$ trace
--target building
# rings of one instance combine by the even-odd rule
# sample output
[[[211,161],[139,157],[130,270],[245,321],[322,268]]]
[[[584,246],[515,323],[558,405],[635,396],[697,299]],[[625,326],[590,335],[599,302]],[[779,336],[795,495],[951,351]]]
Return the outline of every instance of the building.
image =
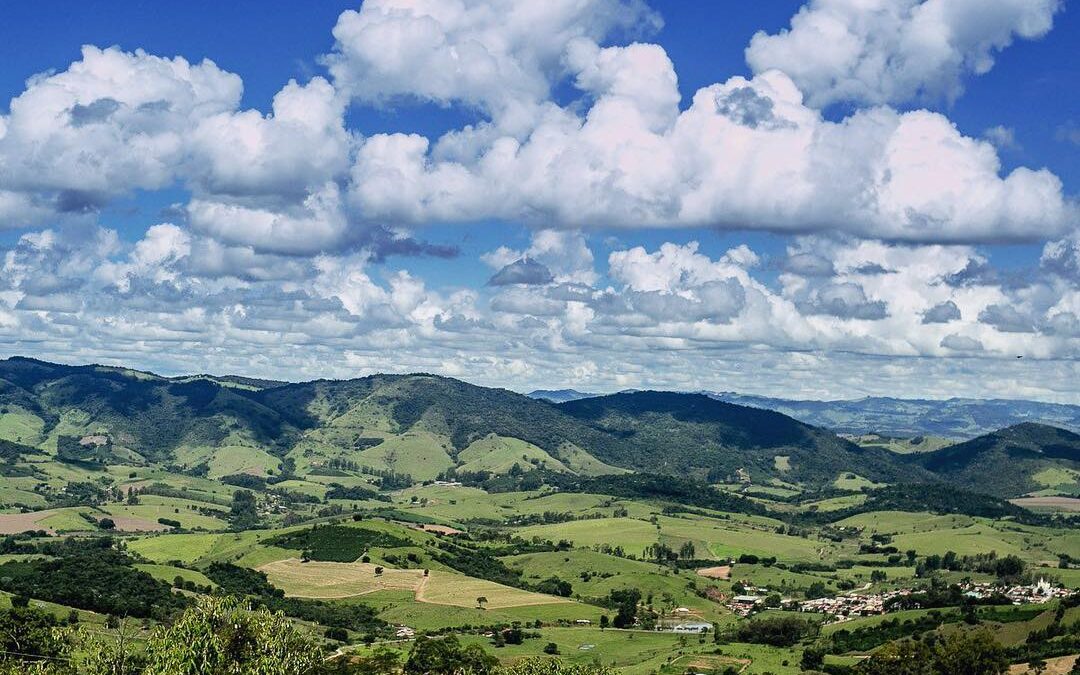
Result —
[[[713,629],[711,623],[699,622],[688,622],[675,625],[671,630],[676,633],[693,634],[697,634],[706,633]]]

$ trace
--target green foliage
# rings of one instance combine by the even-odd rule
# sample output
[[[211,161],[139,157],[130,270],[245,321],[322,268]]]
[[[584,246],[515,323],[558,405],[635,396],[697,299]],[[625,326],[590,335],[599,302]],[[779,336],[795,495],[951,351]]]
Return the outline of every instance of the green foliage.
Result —
[[[392,502],[390,497],[373,490],[357,486],[349,487],[345,487],[339,484],[331,484],[330,488],[326,493],[325,498],[328,500],[332,499],[355,500],[375,500],[388,502]],[[400,485],[397,487],[408,487],[411,481],[405,485]]]
[[[352,562],[358,559],[371,547],[393,548],[413,545],[411,541],[383,531],[358,527],[326,525],[277,536],[268,540],[268,545],[295,550],[305,551],[308,557],[313,560],[337,562]]]
[[[230,485],[251,490],[261,491],[266,489],[267,485],[266,479],[260,476],[245,473],[222,476],[219,480],[224,483]]]
[[[804,619],[792,617],[777,617],[756,619],[740,624],[734,630],[735,641],[770,645],[776,647],[789,647],[797,643],[804,638],[816,635],[819,630],[818,624]]]
[[[60,626],[53,615],[33,608],[23,607],[8,609],[0,613],[0,662],[23,665],[29,662],[66,658],[71,650],[71,630]]]
[[[1076,469],[1080,460],[1080,435],[1043,424],[1022,423],[969,440],[937,451],[916,456],[918,463],[953,483],[969,489],[1005,497],[1016,497],[1042,487],[1033,477],[1041,471],[1057,468]]]
[[[150,638],[147,649],[148,672],[157,675],[203,675],[210,673],[225,675],[300,675],[309,673],[321,665],[323,656],[317,644],[309,637],[299,632],[282,614],[261,610],[250,610],[235,598],[202,597],[171,626],[157,630]]]
[[[81,552],[57,558],[10,562],[0,566],[0,589],[70,606],[119,616],[152,617],[162,618],[186,605],[184,597],[172,593],[168,585],[131,566],[131,559],[114,549],[98,549],[90,552]]]
[[[1009,671],[1009,661],[1002,647],[988,630],[954,632],[932,644],[908,640],[891,643],[877,651],[856,669],[862,675],[1000,675]]]
[[[471,675],[494,675],[498,666],[498,660],[477,644],[462,646],[456,636],[452,635],[437,640],[420,635],[415,641],[403,668],[405,675],[456,675],[467,672]]]

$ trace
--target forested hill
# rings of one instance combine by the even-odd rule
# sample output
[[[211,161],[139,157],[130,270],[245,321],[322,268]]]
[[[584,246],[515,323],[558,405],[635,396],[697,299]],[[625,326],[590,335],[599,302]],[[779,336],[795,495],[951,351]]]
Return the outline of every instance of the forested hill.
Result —
[[[641,470],[674,473],[705,470],[714,479],[724,478],[743,467],[755,476],[768,475],[791,481],[819,482],[824,477],[835,477],[842,472],[853,472],[879,481],[916,480],[928,478],[922,471],[899,460],[896,455],[885,450],[859,447],[823,429],[813,427],[776,412],[721,402],[704,395],[649,391],[641,391],[582,399],[559,404],[559,410],[623,441],[614,449],[620,454],[600,457],[606,461]]]
[[[911,457],[912,461],[953,483],[978,491],[1008,497],[1016,497],[1036,490],[1075,484],[1080,476],[1080,436],[1072,432],[1043,424],[1023,423],[930,453]]]
[[[881,450],[861,449],[833,435],[774,412],[728,404],[693,394],[636,392],[555,405],[506,390],[481,387],[434,375],[379,375],[356,379],[285,384],[239,377],[196,376],[173,379],[124,368],[60,365],[20,357],[0,361],[0,403],[5,423],[0,426],[0,438],[51,452],[64,447],[87,461],[108,463],[111,458],[168,464],[187,470],[240,465],[244,471],[279,471],[285,457],[303,469],[340,460],[428,479],[447,469],[503,473],[518,465],[596,476],[628,469],[727,479],[743,469],[757,482],[772,478],[826,485],[845,470],[879,481],[920,480],[926,471]],[[252,456],[252,468],[230,460],[237,453]]]

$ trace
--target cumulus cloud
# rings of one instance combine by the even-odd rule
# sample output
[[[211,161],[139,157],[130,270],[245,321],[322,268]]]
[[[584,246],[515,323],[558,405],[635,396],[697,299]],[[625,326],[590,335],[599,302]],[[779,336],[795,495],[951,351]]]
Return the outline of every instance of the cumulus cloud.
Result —
[[[81,59],[62,72],[31,77],[25,91],[10,102],[10,114],[0,119],[0,193],[22,193],[26,201],[55,213],[97,210],[106,199],[137,189],[164,188],[179,176],[186,159],[185,139],[204,119],[236,108],[243,88],[239,77],[220,69],[208,59],[194,65],[181,57],[166,59],[138,51],[129,54],[114,47],[106,49],[85,46]],[[26,225],[26,220],[4,221],[9,226]]]
[[[548,97],[553,73],[560,72],[567,45],[577,38],[599,41],[614,31],[658,29],[661,20],[639,0],[587,0],[583,2],[520,3],[508,0],[444,2],[440,1],[368,0],[359,10],[343,12],[333,30],[336,50],[325,59],[337,86],[363,101],[381,103],[403,96],[445,104],[460,102],[493,112],[510,113],[520,107],[541,102]]]
[[[1032,317],[1011,305],[997,304],[990,304],[979,315],[979,321],[995,327],[1000,331],[1012,333],[1030,333],[1035,332],[1035,322]]]
[[[1070,236],[1059,240],[1047,242],[1044,246],[1040,261],[1041,267],[1051,273],[1073,281],[1075,283],[1080,283],[1080,232],[1075,232]]]
[[[922,322],[925,324],[935,324],[948,323],[952,321],[956,321],[962,319],[962,314],[958,306],[953,301],[949,300],[929,308],[923,315]]]
[[[861,286],[852,282],[828,283],[812,291],[807,299],[802,302],[803,308],[811,314],[827,314],[842,318],[869,320],[880,320],[888,315],[886,304],[879,300],[870,300]]]
[[[675,66],[662,46],[645,42],[660,19],[638,0],[558,2],[370,0],[338,20],[327,76],[283,85],[267,111],[240,109],[241,80],[211,63],[89,47],[67,69],[33,77],[0,120],[0,227],[34,227],[1,253],[0,341],[14,351],[100,362],[161,364],[168,370],[231,370],[270,376],[352,376],[368,372],[428,370],[506,386],[583,384],[599,390],[647,384],[677,388],[798,388],[804,395],[856,395],[887,380],[891,393],[956,394],[933,388],[963,370],[975,389],[1055,399],[1075,397],[1080,308],[1076,208],[1049,170],[1003,169],[996,148],[1008,147],[1008,128],[968,138],[942,113],[861,103],[955,94],[964,75],[981,70],[1011,38],[1038,36],[1057,4],[1012,0],[968,23],[973,7],[958,0],[891,3],[867,24],[849,22],[854,61],[828,61],[827,48],[805,60],[806,71],[758,68],[753,76],[722,79],[681,100]],[[404,256],[459,257],[458,246],[429,242],[428,223],[477,223],[492,229],[528,224],[528,243],[485,242],[490,284],[464,289],[441,268],[475,261],[444,262],[430,279],[401,263]],[[431,139],[415,132],[358,134],[346,125],[348,106],[410,105],[452,106],[470,123]],[[778,257],[740,245],[721,252],[685,238],[683,229],[646,246],[624,232],[596,247],[596,227],[762,230],[791,234]],[[132,242],[96,222],[111,202],[134,191],[178,187],[190,193]],[[1049,238],[1037,269],[1005,274],[976,243]],[[877,55],[908,54],[911,44],[876,30],[891,20],[899,33],[918,36],[934,25],[947,27],[920,63],[899,55],[879,74]],[[807,19],[795,18],[791,32],[765,39],[774,51],[803,39]],[[842,117],[822,115],[821,107],[837,99],[856,103]],[[821,0],[799,15],[838,10],[838,0]],[[816,80],[830,63],[850,78]]]
[[[554,278],[549,269],[537,261],[527,258],[521,258],[503,267],[488,279],[488,286],[503,286],[520,284],[525,285],[540,285],[552,282]]]
[[[983,350],[983,345],[978,339],[956,334],[950,334],[941,340],[941,346],[947,349],[960,352],[978,352]]]
[[[366,218],[408,223],[465,221],[489,218],[549,223],[576,228],[591,226],[636,227],[675,225],[765,229],[774,231],[839,230],[862,236],[921,241],[967,241],[1036,238],[1065,228],[1075,216],[1075,207],[1063,197],[1061,181],[1049,171],[1020,167],[1002,176],[1000,161],[991,143],[964,136],[943,115],[926,111],[901,113],[885,108],[864,109],[839,122],[828,121],[802,103],[802,95],[788,76],[773,70],[749,80],[739,77],[698,90],[687,110],[632,93],[601,93],[582,117],[569,108],[546,107],[536,117],[527,140],[491,132],[473,133],[467,142],[455,136],[456,152],[445,154],[422,137],[399,134],[375,135],[360,148],[352,172],[351,205]],[[670,61],[654,59],[636,67],[642,78],[674,82]]]
[[[1059,0],[1009,0],[991,3],[974,0],[870,0],[858,3],[847,0],[811,0],[791,19],[791,27],[773,35],[758,31],[746,50],[746,61],[757,74],[774,69],[787,73],[807,96],[809,104],[819,108],[838,102],[878,105],[903,103],[915,100],[955,99],[962,93],[965,76],[985,74],[993,67],[996,53],[1010,45],[1016,38],[1037,39],[1052,29],[1054,15],[1064,4]]]

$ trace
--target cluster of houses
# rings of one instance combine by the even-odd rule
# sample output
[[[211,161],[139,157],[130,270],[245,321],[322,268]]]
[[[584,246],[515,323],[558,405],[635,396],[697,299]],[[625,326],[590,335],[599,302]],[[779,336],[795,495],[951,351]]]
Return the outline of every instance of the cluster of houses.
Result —
[[[799,611],[821,613],[836,617],[855,617],[879,615],[885,613],[886,603],[895,598],[907,596],[913,592],[909,589],[901,589],[878,594],[851,594],[803,601],[797,604]]]
[[[783,599],[781,606],[787,609],[795,609],[799,611],[825,614],[840,620],[859,617],[885,614],[892,599],[911,595],[914,591],[910,589],[899,589],[876,594],[853,593],[802,601]],[[1041,579],[1036,583],[1028,585],[1016,585],[1004,587],[988,583],[969,583],[962,587],[967,596],[976,599],[984,599],[999,595],[1006,597],[1015,605],[1045,603],[1055,599],[1070,597],[1076,593],[1072,590],[1054,585],[1047,580]],[[727,605],[735,614],[744,617],[764,608],[765,594],[748,594],[731,597]],[[765,589],[747,589],[760,592]]]
[[[1012,585],[1004,588],[987,583],[970,583],[963,586],[964,593],[969,597],[976,599],[988,598],[995,595],[1003,595],[1016,605],[1027,604],[1040,604],[1056,599],[1070,597],[1076,593],[1072,590],[1062,587],[1055,586],[1046,579],[1041,579],[1037,582],[1029,585]]]

